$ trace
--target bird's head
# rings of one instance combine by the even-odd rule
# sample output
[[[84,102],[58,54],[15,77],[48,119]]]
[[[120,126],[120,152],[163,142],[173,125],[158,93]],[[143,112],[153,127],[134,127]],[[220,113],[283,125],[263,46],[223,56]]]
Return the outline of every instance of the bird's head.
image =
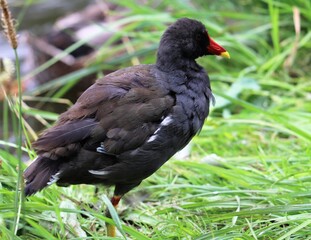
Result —
[[[199,21],[187,18],[182,18],[178,20],[167,29],[162,36],[158,52],[158,57],[166,58],[172,57],[179,58],[183,58],[193,60],[199,57],[206,55],[217,55],[225,57],[230,58],[229,53],[221,46],[212,39],[209,35],[204,25]]]

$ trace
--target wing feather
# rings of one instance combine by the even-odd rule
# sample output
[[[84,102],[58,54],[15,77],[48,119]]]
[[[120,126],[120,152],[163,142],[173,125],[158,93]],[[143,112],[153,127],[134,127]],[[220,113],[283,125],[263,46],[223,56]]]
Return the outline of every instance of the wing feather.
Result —
[[[67,111],[62,114],[55,126],[47,130],[33,145],[38,154],[42,154],[44,157],[56,160],[60,157],[69,157],[76,152],[82,147],[95,151],[98,147],[103,146],[107,154],[118,154],[138,147],[144,143],[158,128],[161,121],[171,110],[175,100],[169,93],[156,79],[151,72],[151,66],[137,66],[131,68],[119,70],[99,80],[82,94],[75,104]]]
[[[99,124],[94,119],[88,118],[90,119],[84,119],[77,121],[69,122],[63,125],[57,125],[47,130],[37,141],[33,143],[33,147],[38,151],[47,151],[51,150],[60,146],[64,146],[76,142],[81,141],[88,137],[91,133],[92,129],[96,127]]]

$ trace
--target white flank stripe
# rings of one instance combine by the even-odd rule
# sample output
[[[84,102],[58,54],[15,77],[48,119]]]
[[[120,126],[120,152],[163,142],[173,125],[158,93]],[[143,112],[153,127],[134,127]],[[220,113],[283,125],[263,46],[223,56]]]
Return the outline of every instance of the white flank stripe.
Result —
[[[51,185],[57,182],[59,179],[60,172],[55,173],[57,174],[51,176],[51,178],[50,178],[48,183],[47,184],[47,185]]]
[[[161,126],[168,126],[173,120],[171,116],[170,115],[168,116],[161,122]]]
[[[99,175],[103,176],[109,174],[109,171],[101,170],[89,170],[90,173],[95,175]]]
[[[160,126],[147,141],[149,143],[155,141],[157,137],[157,135],[163,126],[168,126],[173,120],[171,116],[170,115],[166,117],[162,120],[162,121],[160,125]]]
[[[151,142],[155,140],[157,137],[156,135],[152,135],[147,141],[147,142]]]

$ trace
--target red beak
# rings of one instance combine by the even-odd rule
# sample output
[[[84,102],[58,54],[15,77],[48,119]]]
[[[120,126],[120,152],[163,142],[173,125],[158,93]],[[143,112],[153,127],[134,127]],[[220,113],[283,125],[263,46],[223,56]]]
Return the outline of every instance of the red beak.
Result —
[[[211,55],[218,55],[226,58],[230,58],[230,54],[221,46],[217,43],[211,38],[209,37],[210,44],[209,45],[207,48],[208,53]]]

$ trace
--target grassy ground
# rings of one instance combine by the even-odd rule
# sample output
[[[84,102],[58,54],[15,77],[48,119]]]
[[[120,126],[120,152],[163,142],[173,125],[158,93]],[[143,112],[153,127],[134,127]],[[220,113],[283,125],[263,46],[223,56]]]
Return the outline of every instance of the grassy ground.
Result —
[[[191,17],[203,21],[212,36],[231,53],[231,61],[208,56],[199,60],[209,73],[216,98],[216,103],[201,133],[192,141],[190,156],[186,159],[174,158],[134,190],[130,192],[120,206],[120,217],[116,223],[128,239],[311,239],[311,205],[310,200],[311,172],[311,80],[310,75],[311,53],[311,4],[309,0],[287,1],[264,0],[260,1],[240,0],[232,1],[182,1],[155,1],[143,6],[134,2],[124,1],[123,6],[131,10],[114,24],[129,23],[100,49],[97,60],[84,70],[53,81],[51,85],[44,85],[32,92],[26,92],[24,96],[33,96],[42,89],[61,85],[49,98],[54,101],[59,101],[69,84],[85,73],[131,65],[133,60],[145,63],[153,63],[158,41],[167,24],[180,17]],[[0,143],[3,147],[12,144],[11,148],[1,147],[0,152],[1,163],[0,174],[0,239],[105,239],[105,222],[109,221],[102,213],[106,207],[107,197],[103,194],[94,195],[94,186],[77,186],[66,188],[51,187],[23,202],[15,199],[18,160],[14,151],[14,143],[4,138]],[[125,44],[111,45],[126,36],[131,38],[130,44],[135,51],[131,53],[124,52]],[[55,113],[37,111],[39,117],[55,120]],[[4,107],[4,118],[14,110]],[[33,158],[33,152],[27,148],[23,150]],[[19,224],[15,235],[14,222]],[[99,193],[110,194],[102,188]],[[3,132],[9,127],[4,123]]]

